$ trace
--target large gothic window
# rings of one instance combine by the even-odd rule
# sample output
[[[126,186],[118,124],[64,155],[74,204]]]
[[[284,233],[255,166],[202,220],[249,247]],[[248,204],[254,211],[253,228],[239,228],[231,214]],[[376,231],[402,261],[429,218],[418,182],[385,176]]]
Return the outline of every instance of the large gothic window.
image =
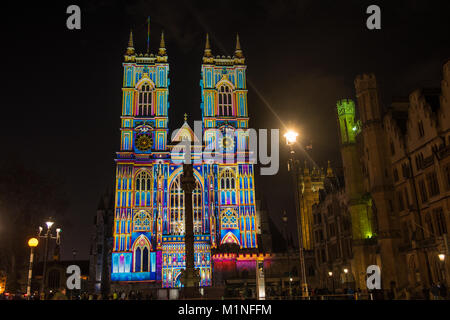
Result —
[[[147,171],[142,171],[135,177],[135,207],[150,207],[152,204],[152,178],[151,174]]]
[[[138,92],[138,98],[136,112],[136,116],[143,116],[141,117],[151,116],[152,112],[152,91],[150,86],[151,85],[147,83],[143,85],[142,86]]]
[[[185,233],[184,208],[184,192],[181,186],[181,174],[174,179],[171,185],[169,194],[170,196],[170,233],[172,234],[181,235]],[[193,191],[192,198],[194,225],[194,233],[199,235],[202,231],[202,191],[200,183],[196,180],[196,185]]]
[[[223,116],[227,117],[229,116],[233,116],[232,107],[232,91],[229,86],[222,85],[218,90],[218,116]]]
[[[222,173],[220,177],[221,200],[221,204],[224,205],[232,205],[236,204],[236,187],[235,183],[236,183],[234,171],[230,169],[225,169]]]

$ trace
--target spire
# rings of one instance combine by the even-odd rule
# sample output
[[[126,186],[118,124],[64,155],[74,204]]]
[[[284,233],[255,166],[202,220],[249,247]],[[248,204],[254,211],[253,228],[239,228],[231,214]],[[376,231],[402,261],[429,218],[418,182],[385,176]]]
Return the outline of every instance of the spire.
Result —
[[[161,34],[160,46],[159,48],[158,55],[162,56],[166,55],[165,41],[164,36],[164,31],[162,31]]]
[[[209,34],[207,32],[206,37],[206,41],[204,53],[204,57],[210,57],[212,56],[210,44],[209,38]]]
[[[133,34],[131,29],[130,32],[129,38],[128,45],[126,52],[127,55],[133,55],[135,52],[133,41]]]
[[[333,177],[334,175],[333,171],[330,164],[330,162],[328,159],[327,174],[328,179],[329,177]]]
[[[239,58],[243,58],[243,52],[242,52],[239,38],[239,34],[237,34],[236,37],[236,42],[235,57]]]
[[[188,116],[186,112],[184,115],[184,122],[187,122],[187,118]]]

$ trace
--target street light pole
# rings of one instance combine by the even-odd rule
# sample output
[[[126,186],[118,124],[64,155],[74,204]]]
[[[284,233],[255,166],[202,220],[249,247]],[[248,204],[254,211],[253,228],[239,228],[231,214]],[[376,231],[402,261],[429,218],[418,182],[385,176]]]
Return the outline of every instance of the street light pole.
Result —
[[[49,239],[54,239],[56,240],[56,244],[59,245],[60,243],[60,234],[62,230],[60,228],[56,229],[56,236],[52,236],[51,231],[51,227],[52,227],[54,223],[50,218],[46,223],[47,227],[47,231],[46,231],[45,235],[41,235],[42,231],[43,231],[43,227],[39,227],[39,232],[38,237],[43,239],[44,237],[45,241],[44,262],[43,269],[40,294],[43,300],[45,299],[45,284],[47,267],[48,253],[48,245]]]
[[[32,270],[33,266],[34,256],[34,251],[35,247],[39,244],[38,239],[34,238],[30,238],[32,239],[29,239],[28,244],[30,248],[30,257],[28,274],[27,287],[27,299],[30,299],[31,289]]]
[[[332,292],[334,295],[335,290],[334,283],[333,272],[329,271],[331,272],[328,272],[328,274],[332,283]]]
[[[290,258],[290,253],[288,241],[288,237],[287,226],[288,218],[285,210],[283,213],[282,220],[284,224],[285,242],[287,253],[288,262],[288,266],[289,286],[289,293],[291,300],[292,298],[292,279],[291,275]]]
[[[288,169],[292,174],[294,193],[294,197],[296,210],[297,224],[298,228],[299,246],[300,264],[302,277],[302,296],[307,299],[309,299],[309,294],[307,281],[306,276],[304,253],[303,237],[302,230],[302,223],[301,219],[299,199],[298,188],[298,167],[295,161],[295,152],[293,146],[295,143],[298,135],[299,134],[293,131],[289,131],[284,135],[286,139],[286,143],[290,150],[290,157],[288,161]]]
[[[41,296],[43,296],[42,299],[45,299],[45,283],[46,271],[48,256],[48,232],[47,230],[47,234],[41,238],[44,238],[45,240],[44,258],[43,271],[41,283]],[[40,237],[42,236],[38,236]]]

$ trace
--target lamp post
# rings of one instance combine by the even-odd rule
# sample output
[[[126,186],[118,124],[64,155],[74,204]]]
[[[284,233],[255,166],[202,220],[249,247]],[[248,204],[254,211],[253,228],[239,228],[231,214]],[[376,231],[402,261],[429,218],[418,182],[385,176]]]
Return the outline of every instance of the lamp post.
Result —
[[[292,297],[292,282],[293,280],[291,276],[290,259],[290,252],[287,237],[288,237],[287,228],[288,217],[287,216],[286,211],[283,211],[283,213],[282,220],[284,225],[285,241],[286,248],[287,252],[288,263],[288,267],[289,285],[289,293],[291,299]]]
[[[328,274],[330,278],[332,285],[332,292],[334,295],[335,290],[334,283],[333,272],[329,271]]]
[[[298,235],[299,241],[299,248],[300,262],[302,282],[302,297],[309,299],[309,295],[308,286],[306,278],[305,262],[304,255],[302,228],[302,224],[300,214],[300,209],[298,189],[298,168],[295,161],[295,152],[293,147],[296,142],[298,136],[297,132],[290,130],[284,136],[286,139],[286,143],[290,150],[290,156],[288,162],[288,169],[292,174],[295,202],[297,222]]]
[[[56,240],[56,244],[59,245],[60,243],[60,234],[62,230],[59,228],[56,229],[56,236],[51,235],[51,227],[52,227],[54,223],[50,217],[49,219],[46,223],[47,229],[46,233],[42,236],[43,227],[39,226],[39,232],[38,237],[41,238],[45,239],[44,263],[43,267],[43,271],[41,285],[41,291],[40,293],[44,300],[45,298],[45,284],[46,274],[48,255],[48,245],[49,239],[53,239]]]
[[[348,280],[348,274],[349,270],[346,268],[343,269],[344,275],[344,284],[347,289],[348,289],[349,285]]]
[[[442,253],[437,255],[441,263],[441,275],[443,283],[446,283],[445,266],[445,261],[446,255]]]
[[[37,246],[39,242],[38,239],[34,238],[30,238],[28,242],[28,246],[30,247],[30,257],[28,274],[27,287],[27,298],[30,299],[31,289],[32,270],[33,266],[34,256],[34,250]]]
[[[447,279],[446,260],[446,256],[450,254],[448,242],[447,233],[443,233],[442,238],[443,236],[444,248],[444,253],[439,254],[438,256],[440,261],[441,261],[442,271],[443,282],[447,285]]]

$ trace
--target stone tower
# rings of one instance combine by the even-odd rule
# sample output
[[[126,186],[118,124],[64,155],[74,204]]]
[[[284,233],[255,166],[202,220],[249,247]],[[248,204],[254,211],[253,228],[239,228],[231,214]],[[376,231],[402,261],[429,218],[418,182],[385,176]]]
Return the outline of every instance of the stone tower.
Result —
[[[313,166],[312,171],[307,165],[306,160],[303,170],[299,170],[298,180],[298,184],[300,208],[301,225],[302,229],[303,245],[305,250],[313,250],[313,237],[312,226],[313,222],[312,207],[319,202],[319,189],[324,189],[325,171]],[[328,168],[329,174],[333,175],[331,168]]]
[[[360,127],[361,123],[355,119],[355,104],[353,100],[345,99],[337,102],[338,123],[340,130],[341,155],[342,157],[345,181],[345,188],[348,204],[348,208],[352,223],[353,254],[352,267],[352,271],[355,277],[356,287],[365,288],[365,278],[367,266],[374,263],[374,258],[375,248],[372,239],[374,235],[374,225],[372,215],[371,201],[365,189],[364,183],[363,170],[360,159],[360,145],[356,142],[361,142],[358,136],[361,131]]]
[[[405,266],[402,259],[395,259],[399,256],[398,248],[400,237],[398,222],[398,216],[393,204],[393,186],[388,155],[387,142],[382,120],[382,110],[375,76],[371,74],[364,74],[356,77],[355,84],[359,115],[361,120],[361,132],[362,146],[361,155],[366,191],[369,192],[377,223],[376,234],[380,260],[377,264],[381,267],[382,288],[387,289],[394,285],[402,286],[406,283],[405,274]]]

